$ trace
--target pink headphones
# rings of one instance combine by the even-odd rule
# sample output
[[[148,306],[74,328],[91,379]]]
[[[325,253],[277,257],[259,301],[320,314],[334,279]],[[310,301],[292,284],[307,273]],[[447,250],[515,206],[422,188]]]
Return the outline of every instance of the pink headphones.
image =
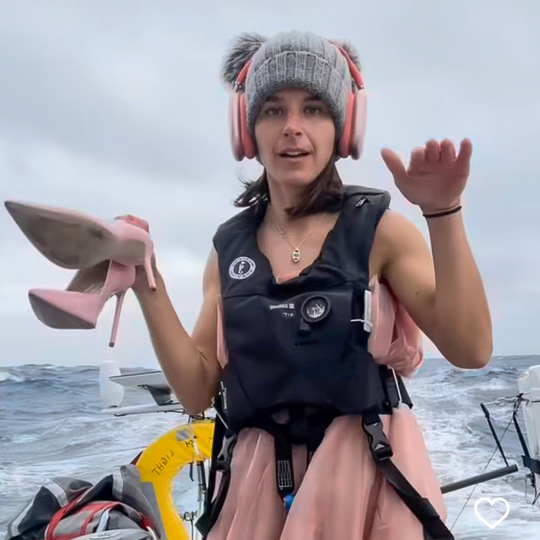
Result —
[[[338,157],[345,158],[350,156],[354,159],[359,159],[362,152],[365,137],[367,106],[367,99],[361,73],[348,54],[341,46],[334,43],[347,62],[353,83],[347,102],[347,108],[343,132],[338,141],[337,148]],[[245,158],[250,159],[256,157],[256,146],[248,131],[247,124],[247,109],[245,103],[245,83],[251,64],[251,59],[243,67],[238,76],[233,91],[230,96],[229,107],[229,132],[233,154],[236,160],[240,161]]]

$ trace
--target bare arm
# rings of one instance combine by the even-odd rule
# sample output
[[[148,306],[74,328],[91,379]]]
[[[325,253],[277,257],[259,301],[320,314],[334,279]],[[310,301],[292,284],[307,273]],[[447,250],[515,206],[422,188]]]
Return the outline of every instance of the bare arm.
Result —
[[[460,212],[442,218],[428,219],[428,223],[433,259],[421,234],[416,227],[402,216],[394,212],[387,212],[382,218],[376,233],[376,241],[380,240],[383,257],[382,275],[421,329],[434,343],[449,362],[460,368],[480,368],[486,366],[492,353],[492,333],[490,313],[481,278],[467,240]]]
[[[221,369],[217,359],[217,307],[220,296],[220,286],[217,254],[213,248],[203,276],[203,305],[191,338],[179,320],[167,293],[163,279],[157,274],[157,290],[153,292],[141,287],[136,293],[146,321],[156,355],[168,381],[189,415],[201,413],[209,407],[216,392]]]

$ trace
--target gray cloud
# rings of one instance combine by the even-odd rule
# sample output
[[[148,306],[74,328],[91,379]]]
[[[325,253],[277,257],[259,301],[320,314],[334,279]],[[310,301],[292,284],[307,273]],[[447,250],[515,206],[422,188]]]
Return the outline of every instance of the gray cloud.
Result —
[[[83,210],[105,218],[129,212],[149,219],[161,268],[180,317],[188,330],[193,327],[200,307],[202,272],[215,228],[236,211],[230,204],[240,189],[237,176],[254,177],[260,172],[257,163],[235,164],[229,152],[227,125],[227,97],[218,79],[223,54],[233,35],[245,30],[269,35],[286,28],[301,28],[352,41],[359,51],[369,95],[368,140],[361,162],[343,162],[339,166],[345,181],[382,187],[392,192],[394,209],[406,215],[428,236],[419,212],[399,195],[378,153],[386,145],[405,155],[431,137],[471,138],[474,146],[473,165],[465,197],[465,216],[470,242],[485,282],[493,312],[496,354],[540,353],[535,337],[540,323],[540,302],[538,241],[540,225],[537,146],[540,139],[540,4],[532,0],[514,4],[481,0],[446,3],[391,1],[369,5],[345,1],[304,3],[280,0],[264,4],[238,0],[230,2],[126,1],[60,1],[44,4],[22,0],[2,3],[0,31],[0,199],[19,199]],[[105,350],[114,302],[108,304],[94,332],[59,332],[46,328],[34,318],[25,295],[30,287],[64,287],[72,275],[47,263],[28,243],[3,209],[0,213],[0,364],[31,362],[94,363],[112,353],[125,365],[151,365],[155,362],[139,309],[133,298],[127,300],[115,351]]]

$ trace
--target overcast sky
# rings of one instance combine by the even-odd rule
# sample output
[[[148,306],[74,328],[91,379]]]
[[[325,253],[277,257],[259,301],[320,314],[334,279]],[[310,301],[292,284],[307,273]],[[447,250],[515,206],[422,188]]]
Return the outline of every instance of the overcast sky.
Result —
[[[367,138],[363,159],[339,162],[343,180],[390,190],[394,209],[408,216],[427,237],[427,229],[417,210],[400,196],[378,152],[385,145],[405,155],[431,137],[470,138],[473,143],[472,171],[465,195],[464,215],[469,239],[485,284],[493,315],[495,355],[540,354],[540,170],[540,4],[539,0],[370,1],[327,0],[217,1],[58,0],[54,1],[0,0],[0,197],[75,209],[106,219],[128,212],[149,220],[158,261],[181,321],[191,331],[200,309],[202,272],[216,227],[236,212],[231,202],[241,189],[238,177],[253,178],[260,172],[257,163],[235,163],[228,145],[227,96],[219,81],[219,67],[231,37],[248,30],[270,36],[285,29],[301,29],[351,41],[359,51],[369,100]],[[26,295],[31,287],[65,288],[73,273],[53,266],[31,246],[2,207],[0,211],[0,365],[31,363],[96,364],[112,356],[124,366],[157,366],[139,308],[132,294],[127,298],[115,350],[107,347],[114,302],[108,302],[95,331],[60,331],[47,328],[34,317]],[[437,354],[428,343],[428,354]]]

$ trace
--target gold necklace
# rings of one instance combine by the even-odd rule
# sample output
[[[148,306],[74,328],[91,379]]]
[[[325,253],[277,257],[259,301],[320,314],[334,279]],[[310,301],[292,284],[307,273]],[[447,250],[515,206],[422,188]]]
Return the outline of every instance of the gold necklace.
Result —
[[[293,250],[291,255],[291,259],[294,264],[297,264],[301,259],[302,255],[300,249],[302,246],[311,235],[314,231],[313,229],[304,239],[301,243],[296,246],[291,242],[286,232],[281,229],[272,216],[272,221],[274,226],[281,236],[282,238],[286,240]]]

